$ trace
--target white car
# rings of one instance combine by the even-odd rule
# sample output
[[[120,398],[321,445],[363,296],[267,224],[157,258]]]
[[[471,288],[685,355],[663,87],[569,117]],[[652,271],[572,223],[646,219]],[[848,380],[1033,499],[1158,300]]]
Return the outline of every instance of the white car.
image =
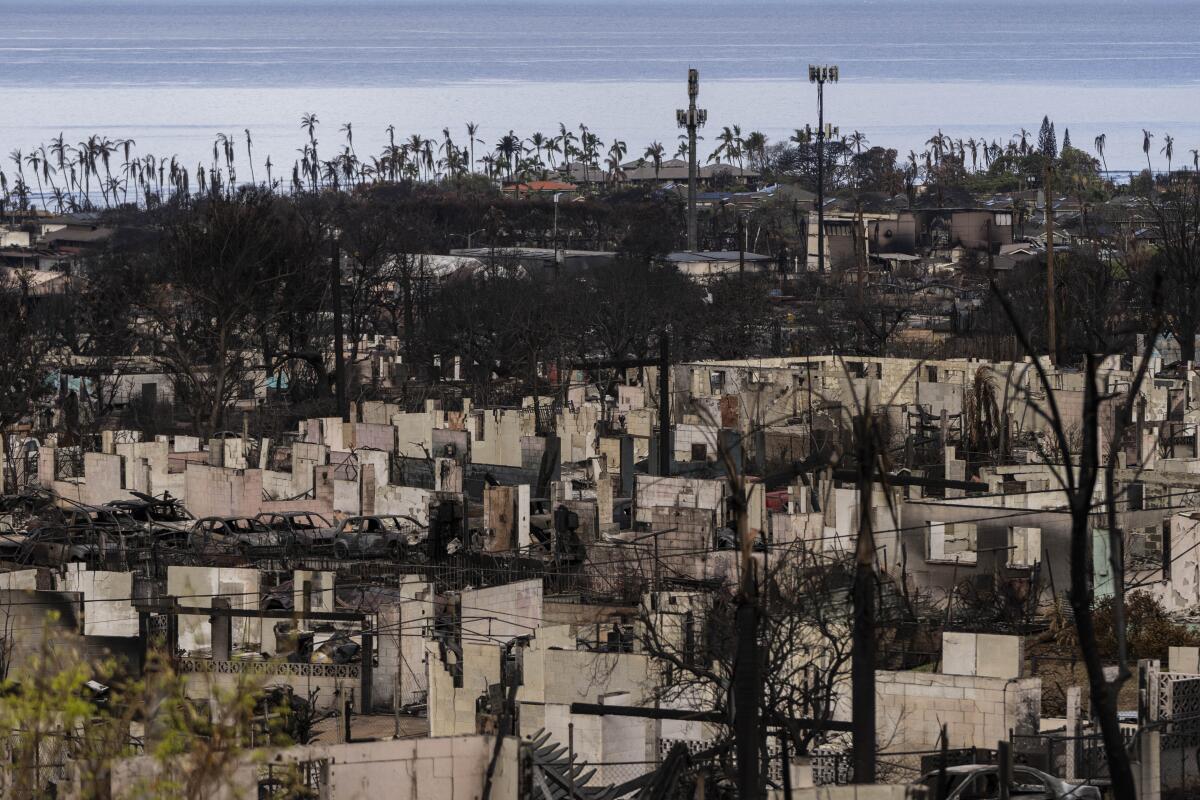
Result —
[[[1009,797],[1015,800],[1102,800],[1101,790],[1095,786],[1068,782],[1027,766],[1015,765],[1012,770],[1012,775],[1009,785]],[[1000,797],[1000,778],[998,765],[976,765],[949,766],[945,771],[945,800],[995,800]],[[937,796],[939,772],[935,771],[924,775],[919,783],[930,791],[931,796]]]

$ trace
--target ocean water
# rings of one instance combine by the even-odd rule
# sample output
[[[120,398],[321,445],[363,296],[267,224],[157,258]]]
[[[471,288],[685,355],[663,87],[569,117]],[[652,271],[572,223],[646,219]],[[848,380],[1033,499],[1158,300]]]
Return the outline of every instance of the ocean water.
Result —
[[[480,123],[483,151],[511,128],[524,135],[586,124],[604,139],[622,138],[634,156],[655,138],[675,148],[674,108],[686,104],[684,82],[689,65],[701,70],[701,105],[709,109],[710,128],[734,124],[779,138],[815,119],[815,93],[805,77],[809,62],[838,63],[842,82],[827,89],[827,118],[845,131],[862,130],[872,143],[919,151],[938,128],[955,137],[1007,140],[1022,128],[1035,131],[1045,113],[1080,146],[1105,133],[1109,167],[1132,170],[1144,165],[1141,129],[1155,131],[1155,169],[1167,166],[1159,151],[1164,133],[1175,136],[1175,164],[1192,161],[1188,149],[1200,147],[1200,27],[1195,0],[1012,0],[1002,3],[965,0],[739,0],[732,2],[657,0],[507,0],[76,0],[0,1],[0,152],[30,148],[62,133],[69,142],[95,134],[136,140],[138,151],[208,162],[216,132],[253,136],[257,169],[269,153],[276,165],[289,165],[304,140],[299,115],[314,111],[321,121],[317,136],[326,154],[345,143],[339,127],[350,121],[359,155],[379,151],[392,124],[400,137],[417,132],[430,137],[447,128],[462,142],[467,120]]]

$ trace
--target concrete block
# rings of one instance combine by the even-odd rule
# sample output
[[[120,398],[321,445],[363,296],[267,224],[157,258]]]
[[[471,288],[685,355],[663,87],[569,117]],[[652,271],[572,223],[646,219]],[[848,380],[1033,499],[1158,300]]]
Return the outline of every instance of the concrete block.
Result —
[[[951,632],[947,631],[942,634],[942,672],[949,675],[972,676],[976,674],[977,646],[977,635],[971,633]]]
[[[175,437],[175,452],[200,452],[200,437]]]
[[[465,764],[469,758],[478,755],[480,751],[480,745],[479,741],[472,737],[460,737],[450,737],[445,740],[451,742],[452,754],[457,762],[461,760]]]
[[[1021,637],[987,634],[979,634],[976,643],[976,674],[982,676],[1009,679],[1019,678],[1022,674],[1023,650]]]
[[[516,528],[518,547],[525,547],[531,544],[530,531],[530,513],[531,487],[527,484],[517,485],[516,502]]]
[[[495,486],[484,488],[483,507],[484,525],[490,535],[485,547],[490,552],[501,552],[510,550],[519,545],[519,540],[517,535],[516,512],[517,492],[514,486]]]
[[[1170,646],[1168,650],[1168,665],[1171,672],[1194,674],[1200,674],[1200,647],[1180,647]]]

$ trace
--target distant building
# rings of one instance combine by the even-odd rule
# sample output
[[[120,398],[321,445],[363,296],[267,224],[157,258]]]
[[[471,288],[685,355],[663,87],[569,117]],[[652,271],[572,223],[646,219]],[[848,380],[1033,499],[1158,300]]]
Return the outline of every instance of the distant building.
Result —
[[[876,223],[882,223],[885,231],[898,227],[898,219],[892,215],[864,214],[861,227],[854,214],[826,214],[824,218],[824,249],[826,270],[852,269],[857,266],[860,257],[865,261],[871,252],[880,250],[878,246],[871,247],[872,233],[877,229]],[[808,216],[807,255],[807,266],[810,271],[819,269],[819,240],[818,233],[820,226],[817,214],[811,212]],[[857,229],[858,244],[854,243]],[[889,252],[897,248],[888,247]],[[887,240],[893,237],[885,236]]]
[[[549,278],[559,274],[574,274],[612,261],[616,254],[608,251],[592,251],[526,247],[476,247],[452,250],[450,255],[470,257],[486,265],[494,261],[500,266],[521,267],[533,278]]]
[[[571,181],[582,184],[613,182],[664,185],[674,183],[686,183],[688,179],[688,164],[686,160],[675,158],[662,161],[657,171],[652,163],[643,158],[622,164],[619,173],[614,174],[603,166],[586,167],[580,162],[570,162],[564,168]],[[719,179],[754,183],[760,175],[757,171],[731,164],[716,163],[697,166],[697,181],[707,185]]]
[[[556,180],[535,180],[535,181],[507,183],[501,190],[506,194],[510,194],[518,198],[537,196],[543,197],[558,194],[565,194],[574,195],[578,188],[575,184]]]
[[[1014,242],[1013,212],[1008,209],[924,208],[880,213],[862,213],[861,243],[857,248],[854,243],[854,232],[858,224],[854,212],[843,210],[827,211],[824,217],[826,268],[843,269],[854,267],[859,253],[872,254],[886,253],[916,255],[918,251],[955,249],[999,253],[1002,247]],[[809,214],[808,223],[807,252],[809,269],[816,269],[818,262],[818,222],[816,214]]]
[[[30,295],[37,296],[42,296],[62,293],[69,286],[70,276],[66,273],[60,271],[29,268],[15,268],[0,266],[0,279],[18,281],[23,281]]]
[[[770,256],[755,253],[734,251],[676,251],[664,257],[664,262],[674,265],[680,272],[697,281],[704,282],[714,277],[730,274],[759,274],[769,271],[773,260]]]

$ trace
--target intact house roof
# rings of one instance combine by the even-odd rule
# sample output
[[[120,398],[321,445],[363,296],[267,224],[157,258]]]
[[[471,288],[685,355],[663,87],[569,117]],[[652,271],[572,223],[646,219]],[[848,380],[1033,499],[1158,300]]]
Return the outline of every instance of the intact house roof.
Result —
[[[578,187],[574,184],[556,180],[534,180],[532,181],[506,184],[503,188],[504,192],[513,193],[518,195],[525,194],[554,193],[568,193],[575,192]]]
[[[662,161],[657,174],[652,163],[642,159],[623,164],[622,168],[626,180],[633,182],[646,181],[686,181],[688,177],[688,161],[681,159],[673,158]],[[698,165],[697,174],[699,179],[708,179],[718,175],[730,175],[736,177],[757,177],[759,172],[732,164],[717,163],[713,164]]]
[[[114,234],[114,229],[107,227],[71,225],[67,227],[46,233],[42,240],[48,244],[69,243],[92,244],[107,241]]]

